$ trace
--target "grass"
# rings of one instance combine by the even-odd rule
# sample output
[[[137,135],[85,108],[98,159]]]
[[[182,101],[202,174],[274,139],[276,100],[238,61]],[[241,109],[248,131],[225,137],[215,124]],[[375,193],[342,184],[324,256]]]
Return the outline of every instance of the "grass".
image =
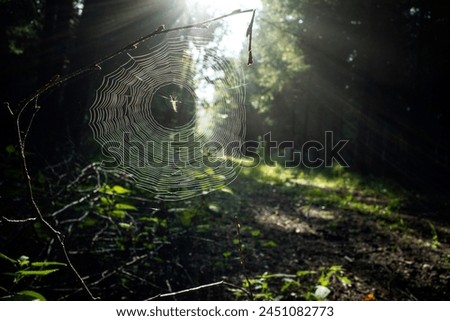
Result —
[[[284,168],[276,163],[272,166],[266,165],[260,165],[256,167],[244,168],[241,173],[246,179],[247,189],[254,186],[248,185],[249,182],[280,187],[277,191],[295,196],[295,195],[303,197],[306,201],[314,205],[338,208],[344,210],[354,210],[369,214],[374,214],[378,216],[388,216],[394,211],[398,210],[401,206],[405,197],[405,193],[393,185],[381,180],[373,179],[364,179],[358,175],[353,173],[342,167],[336,167],[329,169],[311,171],[298,169]],[[238,186],[240,191],[242,186]]]
[[[254,167],[249,167],[242,170],[241,175],[244,180],[237,184],[233,188],[245,193],[250,194],[259,189],[261,185],[273,187],[277,194],[282,195],[290,199],[298,199],[303,208],[313,206],[323,211],[327,210],[336,211],[341,213],[354,212],[363,214],[374,220],[383,227],[402,232],[410,231],[400,212],[408,196],[407,192],[396,185],[385,180],[370,177],[365,178],[343,167],[336,167],[318,170],[284,168],[278,164],[269,165],[264,164]],[[337,218],[330,223],[330,227],[339,223]],[[434,239],[433,244],[437,244]]]

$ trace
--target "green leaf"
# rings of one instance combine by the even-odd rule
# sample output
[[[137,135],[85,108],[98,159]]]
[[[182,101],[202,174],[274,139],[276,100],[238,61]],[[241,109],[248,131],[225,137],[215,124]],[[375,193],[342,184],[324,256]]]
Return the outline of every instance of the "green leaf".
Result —
[[[229,186],[225,186],[223,187],[220,189],[218,189],[222,192],[234,195],[234,193],[231,188],[227,187]]]
[[[29,290],[25,290],[18,293],[16,294],[24,297],[24,300],[37,301],[46,301],[45,297],[39,293],[34,291]]]
[[[91,217],[88,217],[86,218],[81,222],[80,223],[81,226],[90,227],[95,226],[97,222],[97,220]]]
[[[111,205],[115,202],[108,197],[102,196],[100,199],[101,203],[105,205]]]
[[[338,265],[334,265],[329,268],[329,272],[338,272],[342,270],[342,266]]]
[[[220,211],[220,207],[216,204],[212,204],[214,203],[210,204],[209,203],[208,208],[209,210],[215,213],[219,213]]]
[[[263,243],[262,242],[262,247],[277,247],[278,245],[275,241],[269,240],[271,241],[267,241]]]
[[[322,272],[321,276],[319,278],[318,282],[320,285],[321,286],[326,287],[328,286],[330,281],[329,277]]]
[[[344,276],[341,276],[337,278],[343,283],[349,285],[352,283],[350,279],[348,277]]]
[[[256,229],[251,231],[251,235],[254,237],[256,237],[260,236],[261,232],[260,230]]]
[[[189,226],[190,225],[192,220],[195,216],[196,214],[196,210],[194,209],[189,209],[182,212],[182,214],[180,216],[180,220],[183,226]]]
[[[43,262],[35,262],[31,263],[31,266],[36,267],[40,267],[55,266],[67,266],[67,264],[66,263],[58,262],[45,261]]]
[[[141,217],[137,219],[140,221],[147,222],[151,222],[157,224],[159,223],[159,218],[157,217]]]
[[[132,225],[127,223],[120,222],[119,224],[118,222],[119,227],[124,228],[122,229],[130,230],[132,227]]]
[[[126,194],[131,193],[131,190],[130,190],[118,185],[114,185],[112,189],[115,193],[120,194]]]
[[[109,194],[107,193],[111,194],[111,187],[108,185],[106,184],[104,185],[99,188],[99,192],[105,193]]]
[[[283,293],[287,291],[292,287],[296,288],[300,287],[300,283],[292,279],[288,278],[287,278],[283,280],[284,284],[283,285],[280,289],[281,292]]]
[[[130,204],[123,203],[119,203],[115,205],[115,209],[120,210],[128,210],[137,211],[137,208],[134,206]]]
[[[197,231],[201,233],[208,232],[210,231],[210,225],[208,224],[199,224],[201,225],[197,225]]]
[[[108,185],[103,185],[99,190],[100,192],[111,195],[118,194],[126,194],[131,193],[131,191],[121,186],[117,185],[111,187]]]
[[[53,273],[59,270],[60,269],[50,269],[48,270],[21,270],[15,273],[18,275],[21,276],[45,276],[49,274]]]
[[[126,212],[122,210],[112,210],[114,211],[110,211],[109,214],[112,218],[113,217],[121,219],[125,218],[126,214]]]
[[[231,256],[231,252],[227,251],[223,252],[224,259],[225,258],[229,258]]]
[[[307,275],[316,274],[316,272],[314,271],[297,271],[296,274],[299,277],[305,276]]]

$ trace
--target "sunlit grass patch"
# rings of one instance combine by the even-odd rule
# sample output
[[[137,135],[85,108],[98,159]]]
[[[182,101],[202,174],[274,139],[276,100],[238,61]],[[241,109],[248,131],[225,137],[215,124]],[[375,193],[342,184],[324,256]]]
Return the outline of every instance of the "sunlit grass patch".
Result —
[[[261,165],[250,167],[244,168],[241,173],[245,176],[251,178],[260,183],[273,184],[282,185],[287,183],[295,177],[296,171],[292,169],[282,167],[280,164],[274,163],[273,165],[259,164]]]
[[[357,191],[361,186],[361,179],[358,175],[351,173],[347,170],[345,168],[339,167],[328,169],[321,169],[317,170],[293,168],[287,168],[277,163],[271,165],[265,164],[244,168],[241,173],[246,177],[250,177],[259,182],[269,184],[275,184],[279,185],[286,184],[291,185],[289,184],[299,185],[307,187],[314,187],[328,189],[345,189],[349,191]],[[367,187],[369,192],[376,193],[376,189]]]
[[[292,168],[286,168],[275,162],[273,165],[261,164],[257,166],[243,169],[242,174],[246,179],[247,190],[252,189],[251,192],[257,192],[260,184],[272,186],[277,186],[276,193],[291,198],[297,198],[301,200],[302,206],[312,205],[318,208],[350,211],[373,215],[377,218],[386,220],[390,224],[400,224],[395,215],[404,202],[404,194],[389,183],[379,179],[362,177],[340,166],[325,169],[315,170]]]

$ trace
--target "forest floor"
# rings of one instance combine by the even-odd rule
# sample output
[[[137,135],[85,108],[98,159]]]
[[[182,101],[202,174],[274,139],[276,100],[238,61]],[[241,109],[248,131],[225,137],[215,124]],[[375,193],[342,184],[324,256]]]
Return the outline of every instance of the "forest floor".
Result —
[[[195,247],[203,249],[196,256],[196,262],[216,262],[218,256],[222,256],[226,266],[234,266],[234,274],[225,267],[223,279],[247,287],[250,281],[253,298],[264,300],[313,300],[317,299],[338,300],[450,300],[450,221],[442,203],[426,201],[418,195],[408,195],[400,189],[377,182],[366,183],[353,176],[341,173],[308,176],[284,169],[266,166],[254,169],[246,169],[235,183],[230,185],[233,195],[209,203],[212,214],[217,214],[208,230],[205,243],[197,240]],[[240,289],[228,289],[236,299],[248,299],[248,293]],[[205,251],[213,257],[203,257],[202,251],[208,247],[207,242],[216,244],[215,250]],[[211,270],[202,265],[206,274],[211,275]],[[241,254],[245,265],[240,264]],[[237,223],[241,227],[237,234]]]
[[[99,176],[84,169],[85,178],[77,179],[80,188],[64,188],[49,201],[48,189],[40,189],[40,203],[43,208],[63,208],[74,199],[89,199],[84,203],[75,203],[68,211],[57,210],[54,222],[65,235],[69,255],[94,294],[106,300],[142,300],[151,298],[191,300],[450,300],[450,233],[449,200],[443,197],[425,197],[373,178],[363,178],[339,168],[322,171],[305,171],[277,166],[260,165],[252,168],[244,168],[236,180],[219,191],[180,202],[162,202],[139,190],[121,177],[112,178],[96,192],[90,192]],[[48,234],[39,224],[12,225],[0,223],[1,253],[8,255],[8,272],[14,272],[14,268],[27,270],[31,266],[20,261],[24,254],[32,260],[61,261],[61,255]],[[8,276],[19,273],[0,273],[0,294],[8,296],[22,290],[34,290],[50,300],[83,300],[87,298],[69,269],[61,268],[56,272],[44,277],[21,277],[19,281]],[[14,213],[18,206],[13,202],[10,209],[4,205],[5,211]],[[25,204],[20,197],[13,195],[16,203]],[[29,214],[24,206],[23,215]],[[176,292],[191,289],[181,294]]]

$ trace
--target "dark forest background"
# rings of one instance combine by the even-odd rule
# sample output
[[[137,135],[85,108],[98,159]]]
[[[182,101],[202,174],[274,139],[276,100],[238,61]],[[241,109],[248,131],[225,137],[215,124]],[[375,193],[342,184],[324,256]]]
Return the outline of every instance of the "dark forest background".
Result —
[[[349,165],[348,171],[369,182],[387,181],[417,200],[438,196],[439,201],[429,201],[438,208],[448,206],[450,187],[450,97],[449,92],[450,56],[450,3],[438,0],[378,0],[356,1],[330,0],[264,0],[262,9],[256,15],[253,43],[254,65],[245,68],[247,88],[247,139],[257,140],[269,131],[276,141],[293,140],[297,147],[310,140],[324,141],[324,132],[333,131],[335,140],[350,140],[342,154]],[[0,109],[0,167],[1,215],[11,219],[31,216],[20,167],[14,120],[5,103],[14,111],[20,102],[46,83],[55,75],[66,75],[103,57],[164,24],[166,28],[197,22],[210,17],[190,6],[188,1],[134,0],[0,0],[0,99],[3,105]],[[120,240],[113,241],[113,232],[99,245],[105,252],[90,252],[88,244],[84,244],[83,235],[99,235],[118,224],[98,217],[83,223],[82,232],[69,238],[76,265],[81,265],[85,275],[93,268],[93,288],[100,288],[102,268],[95,263],[100,255],[104,268],[115,258],[124,262],[118,270],[134,266],[133,258],[141,258],[138,248],[155,253],[145,267],[161,264],[151,276],[138,276],[155,285],[154,294],[171,288],[157,281],[160,275],[182,275],[166,278],[178,289],[211,281],[210,277],[233,272],[239,274],[239,263],[228,272],[227,260],[238,241],[234,237],[231,246],[220,250],[221,266],[199,267],[200,276],[178,271],[179,265],[196,264],[173,259],[185,252],[196,257],[179,236],[193,235],[190,227],[206,225],[197,220],[216,215],[219,210],[205,197],[179,207],[185,209],[180,220],[172,206],[133,191],[131,198],[132,183],[114,175],[101,187],[108,200],[93,197],[90,203],[74,205],[70,218],[80,217],[94,208],[99,217],[107,215],[98,208],[116,201],[119,196],[128,195],[129,212],[145,210],[152,214],[145,235],[150,245],[136,245],[135,231],[121,224]],[[67,185],[91,170],[88,165],[100,157],[88,125],[89,109],[100,77],[94,72],[66,83],[41,97],[39,103],[41,107],[29,136],[27,155],[40,206],[52,213],[80,196],[80,190],[67,190]],[[39,253],[34,259],[64,261],[48,233],[39,226],[28,224],[20,227],[3,221],[0,252],[12,258]],[[62,287],[73,290],[73,295],[55,286],[57,278],[44,285],[35,280],[22,286],[39,289],[50,298],[83,298],[69,272],[65,272]],[[133,277],[115,275],[115,279],[101,293],[111,293],[112,298],[143,299],[142,289],[135,288],[136,295],[125,296],[111,284],[121,283],[124,289]],[[234,191],[249,203],[260,200],[237,187]],[[18,279],[11,285],[1,285],[6,293],[16,293],[20,287]],[[434,213],[441,224],[448,221],[448,211],[438,209]],[[418,213],[429,206],[409,202],[410,213]],[[219,197],[214,204],[231,209],[232,205]],[[70,234],[62,219],[52,223]],[[178,220],[184,232],[168,222]],[[112,219],[128,225],[120,214]],[[401,298],[383,293],[379,295],[384,298]],[[82,185],[93,184],[90,175]],[[178,244],[176,248],[167,250],[167,244]],[[289,196],[274,193],[273,199]],[[242,55],[242,65],[246,63],[245,50]],[[250,232],[251,237],[259,237],[258,232]],[[134,247],[132,254],[122,252]],[[140,275],[137,268],[129,273]],[[114,246],[123,251],[115,254]]]
[[[336,138],[351,140],[345,155],[351,168],[362,173],[392,177],[416,188],[439,190],[448,186],[449,142],[447,132],[449,121],[447,86],[449,66],[449,5],[441,1],[367,1],[359,3],[338,1],[283,1],[268,2],[258,18],[260,35],[256,37],[254,49],[257,62],[249,72],[249,139],[271,131],[277,140],[294,140],[300,145],[309,140],[323,140],[324,131],[332,130]],[[131,4],[127,1],[5,1],[2,5],[1,78],[2,100],[14,105],[57,74],[63,75],[87,65],[163,24],[168,27],[200,20],[201,16],[182,1],[136,1]],[[34,144],[47,159],[60,160],[69,152],[74,152],[86,138],[86,118],[89,100],[95,88],[89,88],[90,81],[83,80],[67,85],[47,100],[50,107],[43,109],[36,126]],[[5,132],[1,139],[2,149],[15,142],[7,110],[2,108],[1,126]]]
[[[365,174],[395,178],[410,186],[439,190],[447,185],[449,170],[449,142],[447,130],[449,119],[447,90],[449,63],[449,4],[438,1],[283,1],[267,3],[267,11],[262,13],[260,27],[265,33],[255,45],[255,52],[260,54],[257,70],[257,96],[253,102],[265,122],[276,136],[284,139],[291,138],[298,142],[323,139],[323,131],[332,130],[336,137],[350,140],[346,156],[351,168]]]

